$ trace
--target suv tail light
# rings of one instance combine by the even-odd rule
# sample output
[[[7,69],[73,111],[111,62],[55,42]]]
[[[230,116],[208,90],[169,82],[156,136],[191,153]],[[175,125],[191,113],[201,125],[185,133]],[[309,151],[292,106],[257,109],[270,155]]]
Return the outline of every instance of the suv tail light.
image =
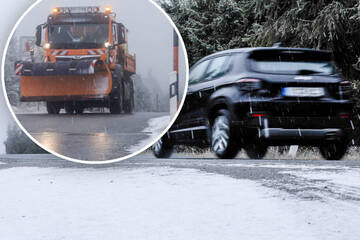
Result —
[[[340,81],[339,87],[338,94],[340,98],[341,99],[345,99],[343,98],[347,99],[352,96],[353,88],[351,82],[347,81],[342,81],[341,83]]]
[[[259,79],[251,78],[244,78],[237,81],[237,82],[239,85],[240,89],[246,93],[250,93],[253,96],[259,96],[263,97],[270,96],[271,94],[271,89],[267,83],[266,85],[266,82]]]
[[[237,82],[244,83],[257,83],[261,81],[258,79],[244,78],[245,79],[241,79]]]
[[[265,117],[265,114],[263,113],[254,113],[250,115],[252,116],[250,117]]]
[[[347,113],[340,113],[339,116],[340,118],[345,119],[350,119],[352,117],[351,114]]]
[[[238,82],[242,90],[249,91],[249,92],[256,91],[261,89],[261,80],[257,79],[249,78],[244,78],[239,80],[238,79],[237,84]]]

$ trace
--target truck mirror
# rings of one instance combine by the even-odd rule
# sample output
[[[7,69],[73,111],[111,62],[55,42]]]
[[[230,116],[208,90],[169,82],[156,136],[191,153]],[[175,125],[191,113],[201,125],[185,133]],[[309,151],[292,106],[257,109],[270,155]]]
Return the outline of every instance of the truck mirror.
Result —
[[[119,24],[118,27],[118,44],[122,44],[126,43],[126,28],[122,25]]]
[[[40,47],[41,46],[42,34],[42,26],[40,25],[39,24],[36,28],[36,32],[35,39],[36,37],[35,44]]]

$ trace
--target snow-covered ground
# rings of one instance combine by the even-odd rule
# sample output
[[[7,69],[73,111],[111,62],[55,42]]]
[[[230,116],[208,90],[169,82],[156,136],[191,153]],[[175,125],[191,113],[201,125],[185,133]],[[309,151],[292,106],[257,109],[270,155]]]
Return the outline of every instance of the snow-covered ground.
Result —
[[[135,152],[144,147],[150,143],[155,140],[155,138],[159,137],[162,132],[167,128],[170,122],[170,116],[163,116],[161,117],[153,118],[148,121],[148,125],[142,132],[149,134],[147,138],[142,140],[135,145],[132,146],[127,149],[128,152]]]
[[[341,171],[325,172],[317,170],[315,171],[292,171],[286,172],[299,177],[301,177],[316,180],[322,180],[327,181],[334,184],[342,185],[350,187],[360,187],[360,170],[358,169],[352,169],[354,170]]]
[[[13,110],[15,114],[19,114],[36,113],[47,113],[46,107],[44,103],[20,103],[20,105],[18,106],[12,106],[12,110]]]
[[[325,201],[303,200],[279,190],[265,187],[256,181],[235,179],[222,175],[207,173],[192,169],[157,167],[129,169],[125,168],[52,168],[16,167],[0,169],[0,239],[12,240],[25,239],[47,240],[58,239],[107,239],[152,239],[156,240],[167,239],[220,239],[224,240],[229,239],[302,239],[335,239],[358,240],[360,235],[360,206],[357,202],[333,200]],[[350,173],[359,184],[358,172]]]

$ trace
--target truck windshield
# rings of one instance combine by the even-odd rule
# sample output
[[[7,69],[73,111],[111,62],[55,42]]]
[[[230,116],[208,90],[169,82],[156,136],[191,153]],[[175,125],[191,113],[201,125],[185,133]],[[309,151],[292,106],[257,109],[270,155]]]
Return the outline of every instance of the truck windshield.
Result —
[[[251,61],[250,62],[251,69],[258,72],[277,74],[319,75],[329,75],[337,73],[337,70],[332,60],[331,54],[327,52],[315,51],[287,50],[261,50],[259,51],[254,51],[250,56]]]
[[[108,24],[76,24],[55,24],[49,26],[49,40],[51,48],[56,49],[72,49],[95,48],[104,48],[104,43],[108,41],[109,29]]]

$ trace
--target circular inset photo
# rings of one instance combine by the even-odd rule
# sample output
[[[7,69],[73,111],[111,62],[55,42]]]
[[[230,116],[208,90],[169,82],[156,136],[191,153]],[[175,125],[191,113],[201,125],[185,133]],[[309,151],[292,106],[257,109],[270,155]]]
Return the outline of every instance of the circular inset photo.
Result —
[[[101,163],[119,161],[135,155],[148,148],[166,132],[176,117],[182,105],[187,87],[188,68],[186,51],[182,39],[173,23],[163,10],[150,0],[110,0],[105,1],[77,0],[58,0],[54,1],[44,0],[34,3],[18,21],[9,37],[5,50],[2,63],[2,80],[7,102],[14,118],[21,128],[30,138],[47,151],[68,160],[89,163]]]

